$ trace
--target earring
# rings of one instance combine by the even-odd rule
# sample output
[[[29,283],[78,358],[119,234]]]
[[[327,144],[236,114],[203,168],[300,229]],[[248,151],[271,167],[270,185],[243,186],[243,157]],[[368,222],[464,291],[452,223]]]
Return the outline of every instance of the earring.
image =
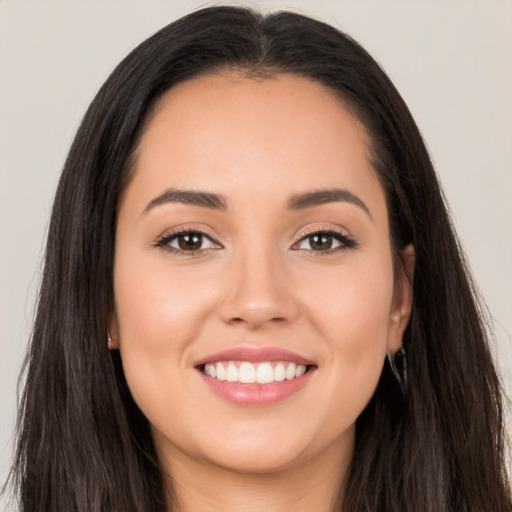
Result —
[[[112,350],[113,349],[112,347],[113,341],[111,336],[109,335],[108,334],[107,344],[108,350]]]
[[[393,373],[397,381],[400,386],[404,398],[407,394],[408,390],[408,384],[407,365],[405,349],[402,346],[394,355],[387,354],[388,362]]]

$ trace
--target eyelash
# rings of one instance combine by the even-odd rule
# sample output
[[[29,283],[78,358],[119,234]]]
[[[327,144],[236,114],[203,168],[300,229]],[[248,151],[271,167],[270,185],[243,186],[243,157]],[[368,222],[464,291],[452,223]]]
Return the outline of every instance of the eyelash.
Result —
[[[348,235],[342,232],[332,228],[316,228],[311,230],[302,232],[297,240],[293,244],[292,248],[308,237],[315,235],[326,235],[335,238],[341,245],[337,248],[324,251],[307,250],[313,255],[318,256],[324,256],[348,250],[358,248],[357,242]],[[162,249],[170,253],[180,256],[193,256],[201,254],[209,249],[203,249],[187,251],[168,246],[168,244],[181,235],[195,235],[206,238],[213,243],[219,245],[210,234],[201,230],[193,228],[182,228],[163,235],[157,240],[154,246]]]

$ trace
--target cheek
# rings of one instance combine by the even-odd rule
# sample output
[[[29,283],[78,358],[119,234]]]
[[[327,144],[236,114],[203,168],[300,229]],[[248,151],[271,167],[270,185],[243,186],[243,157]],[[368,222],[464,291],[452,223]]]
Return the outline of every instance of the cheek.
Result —
[[[316,318],[317,328],[324,331],[327,338],[333,341],[354,340],[356,348],[363,348],[366,344],[371,345],[382,341],[382,336],[386,337],[389,321],[394,288],[392,261],[381,258],[363,260],[357,264],[342,266],[334,271],[327,269],[324,276],[317,276],[313,286],[308,286],[307,282],[303,284],[303,294],[308,303],[312,318]],[[310,293],[305,293],[308,288]]]
[[[324,363],[332,382],[332,388],[337,394],[343,388],[343,399],[351,401],[356,409],[364,407],[371,396],[379,380],[386,352],[388,338],[390,313],[393,295],[393,280],[392,263],[381,260],[378,263],[352,267],[345,272],[341,270],[335,277],[319,281],[308,301],[310,317],[327,345],[329,358]]]
[[[134,349],[139,348],[141,352],[152,351],[169,351],[178,348],[194,337],[204,315],[208,309],[209,299],[208,284],[193,272],[178,268],[171,272],[165,258],[157,257],[150,257],[126,257],[116,262],[114,278],[117,317],[121,344]]]
[[[209,294],[197,284],[197,279],[192,276],[178,278],[176,274],[169,272],[169,267],[158,262],[139,261],[135,258],[123,258],[116,262],[114,277],[114,284],[117,326],[124,372],[129,387],[135,400],[144,411],[148,412],[180,394],[181,385],[178,379],[181,370],[187,370],[187,351],[193,340],[198,337],[210,304]]]

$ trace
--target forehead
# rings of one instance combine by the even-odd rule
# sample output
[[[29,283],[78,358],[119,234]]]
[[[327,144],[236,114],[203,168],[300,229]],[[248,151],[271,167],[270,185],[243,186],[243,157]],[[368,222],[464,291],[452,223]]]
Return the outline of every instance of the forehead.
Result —
[[[356,138],[365,147],[368,139],[365,129],[338,94],[319,83],[307,78],[289,74],[279,74],[264,78],[250,77],[237,72],[201,76],[181,83],[171,89],[157,102],[145,123],[142,140],[138,154],[147,145],[148,141],[172,135],[170,131],[179,127],[188,130],[184,135],[204,136],[209,141],[218,140],[225,135],[235,135],[233,142],[241,142],[244,135],[251,137],[257,132],[266,131],[268,139],[281,144],[300,142],[303,137],[315,135],[324,137],[329,133],[339,139]],[[330,136],[325,143],[332,141]]]
[[[181,83],[170,90],[159,100],[145,124],[140,144],[136,153],[136,163],[130,188],[136,188],[137,195],[149,200],[151,195],[166,187],[207,189],[235,199],[249,193],[282,200],[308,189],[339,187],[358,189],[358,193],[383,193],[369,160],[368,140],[364,127],[334,92],[311,80],[293,75],[282,75],[261,79],[231,73],[205,76]]]

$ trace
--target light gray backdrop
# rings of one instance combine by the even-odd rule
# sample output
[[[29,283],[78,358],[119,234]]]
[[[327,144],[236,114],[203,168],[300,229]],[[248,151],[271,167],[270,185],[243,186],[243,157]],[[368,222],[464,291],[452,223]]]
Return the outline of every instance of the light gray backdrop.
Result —
[[[384,66],[409,105],[425,137],[432,154],[477,281],[494,319],[497,337],[496,355],[503,369],[508,393],[512,392],[510,373],[512,366],[512,105],[512,0],[457,0],[443,1],[379,0],[287,0],[249,3],[267,9],[290,8],[311,14],[342,28],[359,40]],[[194,1],[121,0],[55,1],[0,0],[0,401],[0,482],[5,478],[10,461],[15,410],[15,386],[33,316],[33,308],[49,211],[57,179],[75,130],[92,97],[112,69],[130,49],[160,27],[205,3]]]

